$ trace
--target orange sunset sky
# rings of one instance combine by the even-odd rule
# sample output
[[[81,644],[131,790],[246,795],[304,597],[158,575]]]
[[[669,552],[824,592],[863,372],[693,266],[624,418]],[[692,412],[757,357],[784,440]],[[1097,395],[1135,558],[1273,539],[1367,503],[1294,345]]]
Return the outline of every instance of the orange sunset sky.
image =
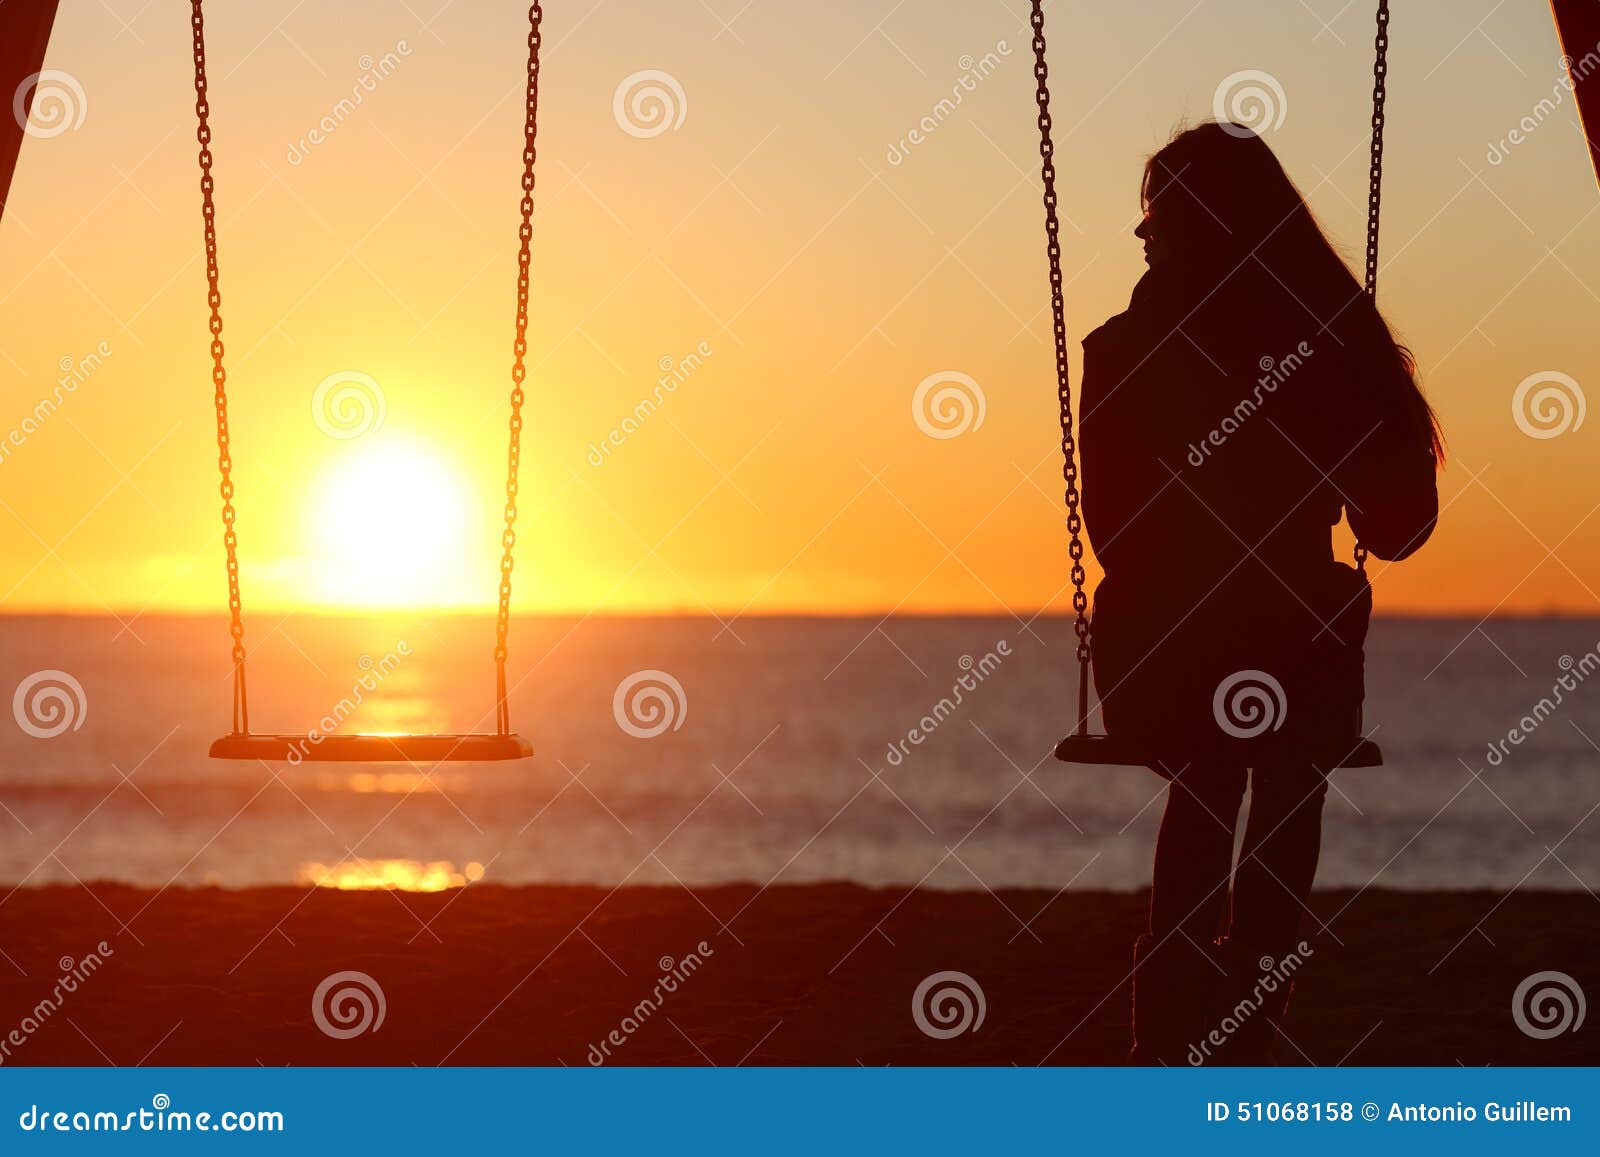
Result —
[[[976,612],[1068,605],[1027,7],[1012,0],[799,5],[735,0],[548,2],[516,607],[522,611]],[[497,573],[519,189],[525,10],[512,3],[270,3],[208,5],[212,105],[244,595],[247,608],[492,607]],[[0,234],[0,588],[7,611],[216,611],[223,599],[187,3],[64,0],[46,62],[82,85],[82,125],[25,141]],[[1400,1],[1393,20],[1380,304],[1417,356],[1451,444],[1440,531],[1415,561],[1375,571],[1381,611],[1595,613],[1600,585],[1600,417],[1534,438],[1513,413],[1518,383],[1555,372],[1600,391],[1600,201],[1544,4]],[[1282,88],[1281,123],[1265,133],[1345,251],[1358,253],[1364,227],[1372,17],[1367,3],[1185,0],[1109,6],[1084,0],[1048,6],[1074,381],[1082,335],[1122,307],[1143,263],[1133,228],[1141,163],[1182,118],[1209,118],[1220,81],[1245,68],[1267,71]],[[968,375],[982,392],[983,420],[957,437],[931,438],[912,416],[917,385],[941,371]],[[329,437],[314,411],[320,382],[353,373],[383,397],[382,424],[356,438]],[[624,78],[653,68],[676,82],[674,126],[652,136],[624,132],[614,102]],[[663,376],[663,363],[693,367],[621,444],[597,450]],[[909,147],[908,133],[956,90],[962,102]],[[1492,147],[1533,114],[1537,127],[1493,160]],[[87,363],[93,369],[59,396],[58,378]]]

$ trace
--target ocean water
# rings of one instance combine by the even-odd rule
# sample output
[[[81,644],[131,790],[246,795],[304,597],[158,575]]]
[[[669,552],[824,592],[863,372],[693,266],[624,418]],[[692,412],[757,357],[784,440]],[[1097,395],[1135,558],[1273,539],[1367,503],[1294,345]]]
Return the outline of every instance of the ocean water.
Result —
[[[1061,766],[1049,752],[1071,720],[1071,623],[1002,618],[518,619],[512,631],[513,720],[538,751],[523,763],[433,765],[224,762],[206,758],[207,743],[228,728],[227,626],[212,618],[0,617],[3,687],[13,715],[0,721],[0,879],[6,886],[113,879],[148,885],[391,881],[428,888],[479,878],[497,882],[686,883],[844,880],[950,888],[1017,886],[1135,888],[1145,885],[1164,784],[1147,770]],[[1600,619],[1377,620],[1368,644],[1368,722],[1388,756],[1385,768],[1337,772],[1326,815],[1320,886],[1431,888],[1600,887],[1600,676],[1580,682],[1596,661]],[[250,623],[252,722],[256,730],[302,732],[324,720],[345,730],[464,730],[492,728],[492,622],[474,617],[337,619],[259,615]],[[965,677],[958,708],[935,713]],[[1553,693],[1563,673],[1576,689]]]

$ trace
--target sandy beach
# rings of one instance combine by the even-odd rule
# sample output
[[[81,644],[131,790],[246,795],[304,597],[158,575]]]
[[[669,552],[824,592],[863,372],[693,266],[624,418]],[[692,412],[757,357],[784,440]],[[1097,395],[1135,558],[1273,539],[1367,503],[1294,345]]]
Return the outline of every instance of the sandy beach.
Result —
[[[699,888],[473,887],[435,894],[285,888],[143,890],[119,885],[18,889],[0,907],[0,1035],[10,1029],[4,1063],[116,1065],[827,1064],[1102,1064],[1119,1062],[1128,1036],[1127,949],[1142,920],[1143,895],[1033,890],[946,892],[837,885]],[[1595,1025],[1542,1041],[1522,1033],[1512,1018],[1512,994],[1524,977],[1551,968],[1569,973],[1589,992],[1600,991],[1600,919],[1588,893],[1405,893],[1376,890],[1317,893],[1313,907],[1321,923],[1291,1011],[1289,1059],[1316,1064],[1594,1064],[1600,1057]],[[946,970],[968,974],[982,991],[983,1022],[945,1040],[924,1033],[913,1014],[913,995],[925,978]],[[382,1015],[347,1004],[350,1021],[312,1014],[317,987],[340,972],[364,973],[382,993]]]

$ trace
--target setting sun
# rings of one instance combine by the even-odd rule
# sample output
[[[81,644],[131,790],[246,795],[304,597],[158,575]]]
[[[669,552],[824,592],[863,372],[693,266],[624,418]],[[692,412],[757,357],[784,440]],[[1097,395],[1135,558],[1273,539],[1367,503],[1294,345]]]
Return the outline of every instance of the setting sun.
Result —
[[[336,604],[370,606],[454,605],[484,601],[491,593],[475,580],[482,567],[471,563],[494,545],[470,486],[459,469],[424,440],[386,430],[370,434],[341,450],[312,482],[305,519],[311,593],[317,600]]]

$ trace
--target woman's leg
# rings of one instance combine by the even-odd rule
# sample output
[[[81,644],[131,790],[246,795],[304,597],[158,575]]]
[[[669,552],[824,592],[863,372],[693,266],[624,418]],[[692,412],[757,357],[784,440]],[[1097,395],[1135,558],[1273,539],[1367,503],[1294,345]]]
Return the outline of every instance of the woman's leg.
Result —
[[[1133,1006],[1135,1045],[1131,1058],[1134,1063],[1201,1064],[1207,1059],[1203,1043],[1225,975],[1213,955],[1212,943],[1227,907],[1235,828],[1247,778],[1243,769],[1193,766],[1173,777],[1157,842],[1149,930],[1136,944]]]
[[[1251,797],[1243,844],[1234,881],[1233,911],[1230,937],[1262,953],[1280,957],[1299,943],[1301,921],[1316,873],[1320,853],[1322,812],[1328,787],[1325,772],[1309,763],[1254,770],[1251,781]]]
[[[1298,961],[1288,968],[1284,961],[1297,950],[1302,919],[1316,872],[1320,849],[1322,811],[1327,785],[1323,771],[1309,764],[1257,769],[1252,773],[1249,812],[1240,859],[1234,875],[1232,921],[1223,957],[1229,973],[1228,1021],[1233,1027],[1222,1056],[1226,1063],[1257,1065],[1273,1063]]]
[[[1193,764],[1172,779],[1156,846],[1149,931],[1158,941],[1177,934],[1204,946],[1220,933],[1228,902],[1228,886],[1232,869],[1236,827],[1246,782],[1246,770]]]

